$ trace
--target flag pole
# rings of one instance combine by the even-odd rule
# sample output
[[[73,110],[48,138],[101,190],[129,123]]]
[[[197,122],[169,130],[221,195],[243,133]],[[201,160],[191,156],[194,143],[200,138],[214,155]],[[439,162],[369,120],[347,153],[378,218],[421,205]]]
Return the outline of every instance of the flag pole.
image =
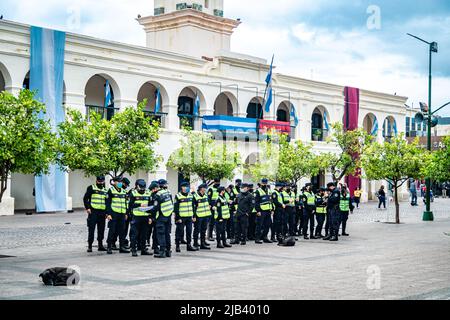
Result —
[[[269,83],[266,83],[266,86],[263,99],[263,103],[265,104],[266,103],[265,99],[266,100],[267,91],[269,86]],[[260,118],[257,119],[260,120],[263,116],[265,105],[262,105],[262,108],[260,114]],[[272,72],[273,72],[273,67],[274,55],[273,55],[270,67]],[[273,74],[272,75],[273,77]]]

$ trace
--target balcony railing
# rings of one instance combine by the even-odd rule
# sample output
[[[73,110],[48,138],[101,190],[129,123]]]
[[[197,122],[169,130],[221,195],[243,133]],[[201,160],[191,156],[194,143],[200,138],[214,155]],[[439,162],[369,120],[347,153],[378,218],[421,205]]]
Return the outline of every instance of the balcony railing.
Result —
[[[326,141],[324,140],[328,137],[329,131],[325,129],[319,128],[312,128],[311,135],[311,140],[314,141]]]
[[[148,111],[144,110],[145,117],[152,121],[154,121],[158,122],[160,126],[163,126],[163,122],[166,117],[167,117],[168,113],[156,112],[158,113],[156,113],[152,111]]]
[[[100,106],[86,105],[86,113],[88,117],[88,121],[90,121],[90,114],[94,112],[95,113],[99,114],[103,119],[110,120],[119,109],[120,108],[108,107]]]

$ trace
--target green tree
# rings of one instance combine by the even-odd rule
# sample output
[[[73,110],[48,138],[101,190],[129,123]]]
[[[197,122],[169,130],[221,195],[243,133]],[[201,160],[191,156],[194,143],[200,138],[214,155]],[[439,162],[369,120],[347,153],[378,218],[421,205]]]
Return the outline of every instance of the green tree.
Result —
[[[439,150],[432,153],[432,160],[429,166],[424,169],[424,176],[430,177],[434,180],[441,182],[450,181],[450,136],[448,136],[443,139],[443,148]]]
[[[54,162],[56,157],[57,143],[56,135],[52,131],[49,121],[44,120],[38,115],[45,114],[45,105],[39,102],[34,99],[34,92],[27,90],[22,90],[17,97],[5,91],[0,93],[0,176],[1,180],[0,191],[0,203],[7,188],[7,180],[11,173],[33,174],[39,175],[48,173],[49,166]]]
[[[281,150],[279,140],[280,142],[280,135],[275,133],[270,133],[269,131],[267,138],[259,141],[258,144],[258,152],[257,156],[256,163],[252,164],[245,164],[244,171],[252,177],[254,181],[259,181],[264,178],[266,178],[272,181],[276,181],[278,174],[278,169],[280,165],[280,156]]]
[[[232,179],[237,168],[241,165],[240,156],[237,150],[236,144],[221,143],[214,140],[212,135],[208,133],[195,131],[185,128],[183,132],[183,136],[180,141],[181,147],[172,153],[167,162],[167,166],[181,173],[186,177],[193,175],[198,176],[203,182],[208,183],[216,178],[221,179]]]
[[[361,165],[360,157],[364,152],[364,150],[373,138],[362,129],[350,130],[345,130],[342,124],[338,123],[332,124],[333,131],[332,135],[327,140],[328,143],[337,147],[337,153],[325,153],[321,155],[319,162],[330,171],[334,182],[336,183],[346,176],[354,174]]]
[[[84,116],[77,110],[68,110],[68,120],[59,125],[60,145],[58,161],[60,165],[68,170],[82,170],[88,176],[107,174],[113,177],[125,174],[134,174],[139,170],[144,170],[152,173],[157,167],[162,158],[155,153],[154,147],[159,138],[159,124],[146,117],[143,111],[145,107],[145,100],[137,108],[129,107],[122,112],[115,114],[109,122],[93,111],[89,116]]]
[[[401,186],[410,178],[420,178],[423,171],[430,163],[430,156],[428,152],[420,148],[417,140],[411,144],[407,142],[403,135],[393,138],[390,142],[378,143],[374,143],[369,146],[362,157],[362,162],[366,178],[370,180],[385,180],[390,183],[393,187],[396,211],[396,223],[400,224],[400,209],[398,192]]]

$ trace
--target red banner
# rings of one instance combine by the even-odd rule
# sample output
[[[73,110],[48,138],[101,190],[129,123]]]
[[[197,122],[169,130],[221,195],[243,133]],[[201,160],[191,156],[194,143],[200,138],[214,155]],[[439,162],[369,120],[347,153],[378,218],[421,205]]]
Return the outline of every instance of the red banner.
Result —
[[[268,120],[259,120],[259,132],[261,133],[265,133],[269,131],[270,130],[274,130],[278,132],[289,134],[291,133],[291,127],[289,122],[285,122]]]

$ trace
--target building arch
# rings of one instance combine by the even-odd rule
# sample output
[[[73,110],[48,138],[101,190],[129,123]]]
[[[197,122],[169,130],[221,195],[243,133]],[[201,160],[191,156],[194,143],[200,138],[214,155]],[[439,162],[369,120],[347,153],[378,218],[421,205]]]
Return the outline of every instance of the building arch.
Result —
[[[137,99],[138,103],[141,103],[145,99],[147,99],[147,103],[144,109],[149,112],[154,112],[155,110],[157,93],[158,89],[159,91],[161,102],[161,108],[158,112],[164,112],[163,107],[170,104],[169,100],[169,96],[165,87],[158,82],[154,81],[148,81],[141,85],[138,92]]]
[[[247,107],[246,114],[247,114],[247,118],[259,119],[263,119],[264,113],[263,107],[264,103],[264,99],[261,97],[253,97],[250,101]]]
[[[115,105],[115,101],[120,99],[120,91],[116,81],[108,75],[104,74],[96,74],[91,76],[86,83],[84,91],[85,97],[85,104],[87,111],[87,113],[91,112],[95,112],[99,113],[103,117],[109,120],[118,110]],[[107,81],[109,83],[111,95],[111,100],[106,107],[105,95],[106,97],[106,85]]]
[[[230,92],[226,91],[225,92],[221,92],[217,97],[214,103],[214,115],[218,115],[233,116],[236,112],[237,114],[238,101],[235,95]]]
[[[393,137],[397,136],[397,126],[395,118],[392,116],[387,116],[383,122],[383,129],[382,127],[383,139],[384,137],[385,141],[390,142]]]
[[[199,104],[198,115],[202,115],[201,113],[206,107],[206,100],[204,95],[201,90],[196,87],[192,86],[188,86],[183,88],[178,96],[178,115],[180,119],[180,126],[187,125],[194,129],[194,127],[196,116],[194,113],[195,106],[195,102],[198,96]]]
[[[320,105],[315,108],[312,114],[311,119],[311,141],[324,141],[329,134],[330,129],[329,122],[330,120],[328,111],[325,107]]]
[[[377,136],[379,128],[378,126],[379,126],[377,117],[373,113],[370,113],[366,114],[363,120],[363,127],[366,133],[375,137]]]
[[[0,62],[0,92],[4,91],[12,86],[12,81],[10,73],[9,74],[8,70],[5,65]]]

